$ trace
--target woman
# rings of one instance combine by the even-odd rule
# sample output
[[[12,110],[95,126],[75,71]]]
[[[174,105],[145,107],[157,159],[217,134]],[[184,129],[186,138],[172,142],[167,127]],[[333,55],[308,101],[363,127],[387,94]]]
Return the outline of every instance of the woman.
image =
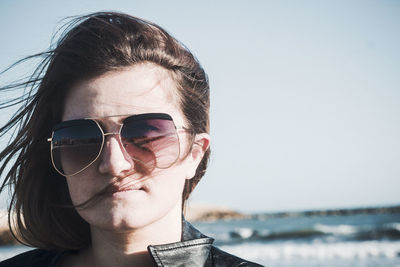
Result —
[[[6,176],[2,189],[8,184],[15,188],[9,210],[10,222],[14,222],[13,233],[20,242],[38,248],[2,262],[1,266],[259,266],[224,252],[212,246],[213,239],[204,236],[183,219],[182,213],[185,202],[205,172],[209,155],[209,86],[207,76],[198,62],[186,48],[157,25],[128,15],[107,12],[93,14],[75,19],[68,26],[54,49],[39,55],[45,57],[29,81],[13,87],[27,86],[31,90],[25,95],[23,108],[1,129],[1,135],[17,124],[19,131],[0,156],[3,166],[0,171],[4,174],[6,165],[15,154],[16,159]]]

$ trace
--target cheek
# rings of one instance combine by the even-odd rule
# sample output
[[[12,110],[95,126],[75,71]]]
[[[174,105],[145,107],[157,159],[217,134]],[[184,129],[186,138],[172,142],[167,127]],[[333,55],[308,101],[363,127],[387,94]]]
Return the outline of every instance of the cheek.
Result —
[[[74,181],[74,177],[69,177],[68,179],[67,177],[67,182],[70,195],[73,205],[77,205],[82,202],[83,199],[82,198],[83,193],[84,193],[81,186],[80,187],[76,181]]]
[[[78,205],[86,201],[92,197],[95,193],[95,191],[93,187],[93,181],[90,180],[87,176],[83,177],[79,175],[74,175],[76,176],[68,177],[66,178],[70,195],[72,202],[74,205]]]
[[[181,199],[183,190],[184,184],[186,180],[186,170],[183,165],[179,165],[172,166],[165,170],[160,170],[159,173],[155,173],[153,178],[149,180],[153,183],[153,193],[162,201],[167,201],[167,202],[179,200]]]

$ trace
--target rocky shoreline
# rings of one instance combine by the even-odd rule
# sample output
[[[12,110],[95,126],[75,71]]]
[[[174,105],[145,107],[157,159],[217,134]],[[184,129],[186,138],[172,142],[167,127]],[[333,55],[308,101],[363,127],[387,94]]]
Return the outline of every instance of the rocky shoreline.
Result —
[[[18,243],[12,235],[9,229],[8,224],[8,218],[7,211],[0,211],[0,245],[7,245],[18,244]]]
[[[192,222],[207,221],[228,220],[249,219],[253,216],[238,212],[227,207],[220,206],[206,205],[197,204],[193,205],[188,205],[185,211],[185,219]]]
[[[250,217],[257,219],[261,219],[285,217],[299,217],[322,216],[340,216],[362,214],[389,214],[400,213],[400,204],[395,206],[373,207],[356,208],[336,209],[317,210],[313,210],[290,212],[279,212],[269,213],[255,214]]]

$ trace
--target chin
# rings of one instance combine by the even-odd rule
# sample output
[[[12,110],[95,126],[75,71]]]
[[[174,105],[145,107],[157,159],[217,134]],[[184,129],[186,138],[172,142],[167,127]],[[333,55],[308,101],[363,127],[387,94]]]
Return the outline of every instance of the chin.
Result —
[[[168,217],[168,214],[173,213],[174,205],[170,207],[166,207],[164,202],[164,207],[160,210],[160,204],[151,204],[151,201],[143,201],[142,197],[142,196],[137,197],[140,192],[136,192],[132,195],[126,194],[124,198],[114,198],[116,197],[106,198],[93,207],[91,207],[78,211],[81,217],[93,227],[108,231],[123,232],[141,229],[158,221],[165,217]],[[138,201],[140,198],[142,201]]]

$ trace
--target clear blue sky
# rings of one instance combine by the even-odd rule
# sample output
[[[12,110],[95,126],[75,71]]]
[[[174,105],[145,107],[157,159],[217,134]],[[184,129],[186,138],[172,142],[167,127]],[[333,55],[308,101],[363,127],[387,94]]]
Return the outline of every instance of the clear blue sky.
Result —
[[[400,202],[400,1],[137,1],[22,1],[2,0],[0,4],[0,68],[3,69],[19,58],[41,51],[47,48],[60,20],[68,16],[103,10],[118,10],[150,20],[162,26],[190,48],[204,66],[210,77],[212,102],[211,113],[212,156],[209,171],[193,196],[192,202],[210,203],[228,206],[244,211],[273,211],[396,204]],[[4,121],[10,114],[1,114],[0,121]]]

